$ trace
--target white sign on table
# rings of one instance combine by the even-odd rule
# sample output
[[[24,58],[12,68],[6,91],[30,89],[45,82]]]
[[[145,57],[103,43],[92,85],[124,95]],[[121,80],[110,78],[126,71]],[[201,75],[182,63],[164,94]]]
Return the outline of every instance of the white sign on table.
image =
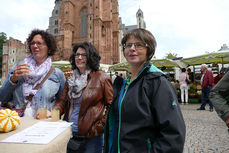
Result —
[[[29,127],[24,130],[9,137],[1,141],[1,142],[14,143],[20,143],[37,144],[47,144],[51,141],[57,136],[70,126],[71,126],[72,123],[66,122],[49,122],[41,121]]]

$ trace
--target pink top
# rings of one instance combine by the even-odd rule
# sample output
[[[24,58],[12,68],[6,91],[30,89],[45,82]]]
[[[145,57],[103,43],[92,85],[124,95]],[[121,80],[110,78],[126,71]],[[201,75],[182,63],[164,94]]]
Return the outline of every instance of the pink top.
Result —
[[[179,77],[179,83],[180,85],[185,84],[187,84],[185,80],[187,76],[187,79],[189,79],[188,73],[187,75],[185,72],[182,72]]]

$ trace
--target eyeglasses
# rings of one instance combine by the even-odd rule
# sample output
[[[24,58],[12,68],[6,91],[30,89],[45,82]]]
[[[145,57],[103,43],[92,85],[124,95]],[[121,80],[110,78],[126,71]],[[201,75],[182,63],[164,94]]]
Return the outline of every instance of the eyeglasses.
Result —
[[[45,46],[45,43],[37,42],[32,42],[31,41],[30,46],[34,46],[35,44],[39,47],[43,46],[44,44]]]
[[[148,45],[142,42],[137,42],[135,43],[128,43],[123,45],[125,46],[122,46],[126,49],[130,49],[134,44],[135,49],[142,49],[148,46]]]
[[[85,53],[79,54],[81,53],[74,53],[73,56],[74,54],[75,58],[79,58],[81,55],[81,58],[85,59],[87,56],[87,54]]]

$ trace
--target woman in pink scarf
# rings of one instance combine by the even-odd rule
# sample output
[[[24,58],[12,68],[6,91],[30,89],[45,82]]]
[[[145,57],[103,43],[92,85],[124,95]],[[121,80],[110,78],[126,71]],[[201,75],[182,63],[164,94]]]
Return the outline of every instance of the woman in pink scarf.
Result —
[[[51,57],[55,52],[57,47],[56,46],[55,38],[50,34],[43,30],[34,29],[29,35],[27,39],[28,48],[31,54],[22,61],[21,61],[11,68],[7,77],[0,89],[0,100],[4,104],[8,105],[10,102],[14,107],[19,108],[26,107],[24,114],[24,116],[31,117],[35,117],[39,108],[44,107],[49,109],[53,106],[60,95],[65,83],[65,77],[63,72],[59,69],[55,68],[45,81],[40,88],[35,90],[34,87],[41,83],[42,81],[48,73],[52,66],[52,62]],[[33,95],[32,99],[28,100],[28,95]]]

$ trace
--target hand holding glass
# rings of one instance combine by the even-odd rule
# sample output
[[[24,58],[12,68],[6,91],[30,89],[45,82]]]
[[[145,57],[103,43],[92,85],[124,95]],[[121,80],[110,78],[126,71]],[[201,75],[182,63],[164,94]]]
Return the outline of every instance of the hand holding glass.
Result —
[[[18,77],[23,76],[29,75],[29,70],[30,66],[26,64],[22,64],[20,65],[19,65],[15,68],[14,73],[14,75]]]

